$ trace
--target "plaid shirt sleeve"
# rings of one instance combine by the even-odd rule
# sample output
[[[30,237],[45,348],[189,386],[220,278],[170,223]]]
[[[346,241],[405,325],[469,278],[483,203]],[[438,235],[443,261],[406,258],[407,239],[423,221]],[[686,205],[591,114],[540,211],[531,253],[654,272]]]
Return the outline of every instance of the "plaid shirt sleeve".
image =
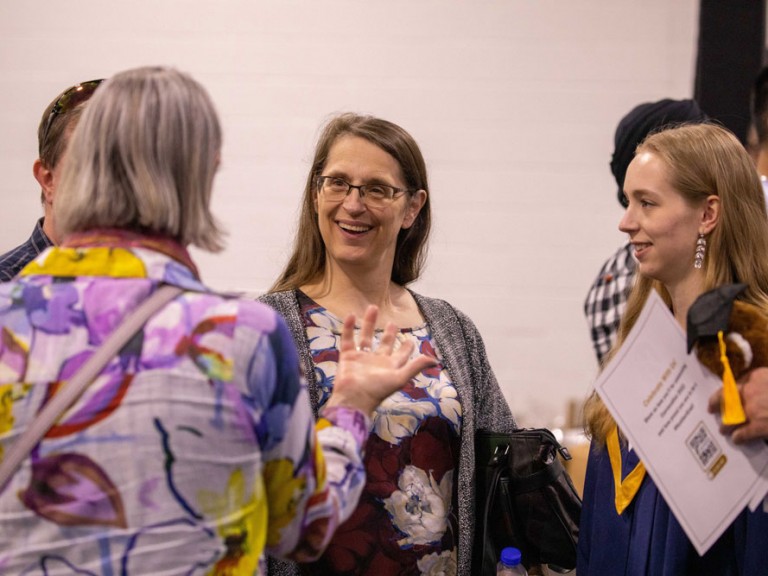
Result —
[[[43,219],[41,218],[37,223],[30,238],[23,244],[4,254],[0,255],[0,282],[4,282],[11,281],[27,264],[33,260],[43,251],[53,244],[42,229]]]
[[[584,304],[584,310],[598,361],[601,362],[616,340],[620,320],[625,308],[628,294],[633,282],[636,265],[632,252],[631,244],[627,243],[605,262],[590,289]]]

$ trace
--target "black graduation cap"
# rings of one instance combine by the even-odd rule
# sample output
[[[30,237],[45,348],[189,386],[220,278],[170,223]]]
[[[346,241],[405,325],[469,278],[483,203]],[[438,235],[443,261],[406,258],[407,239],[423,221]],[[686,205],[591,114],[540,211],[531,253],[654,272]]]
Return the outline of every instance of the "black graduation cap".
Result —
[[[747,285],[742,283],[724,285],[700,295],[689,309],[687,316],[687,344],[689,354],[697,340],[706,337],[716,337],[719,331],[726,332],[728,325],[734,300],[740,294],[746,290]]]

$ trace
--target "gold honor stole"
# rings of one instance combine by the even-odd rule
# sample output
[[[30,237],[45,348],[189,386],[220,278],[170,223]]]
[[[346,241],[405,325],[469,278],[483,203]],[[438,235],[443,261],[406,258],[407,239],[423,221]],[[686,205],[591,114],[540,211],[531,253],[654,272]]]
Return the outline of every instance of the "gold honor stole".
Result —
[[[618,515],[621,515],[626,508],[632,501],[641,485],[646,473],[643,463],[639,462],[631,472],[622,480],[622,460],[619,442],[617,426],[614,426],[609,433],[607,439],[607,446],[611,467],[613,474],[615,490],[615,504]]]

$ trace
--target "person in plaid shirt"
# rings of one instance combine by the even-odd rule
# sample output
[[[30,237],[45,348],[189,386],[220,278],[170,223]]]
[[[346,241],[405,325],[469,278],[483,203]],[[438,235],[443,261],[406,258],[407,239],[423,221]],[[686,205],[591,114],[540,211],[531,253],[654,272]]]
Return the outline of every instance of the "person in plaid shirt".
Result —
[[[615,342],[620,319],[624,311],[628,294],[633,282],[636,264],[631,254],[631,245],[626,243],[607,259],[589,290],[584,305],[584,309],[597,359],[601,363]],[[610,166],[618,186],[617,197],[622,206],[626,208],[627,203],[623,190],[625,174],[636,148],[649,133],[657,131],[664,127],[688,123],[706,122],[707,118],[694,100],[680,100],[664,99],[659,101],[639,104],[621,119],[615,133],[615,147]]]
[[[0,255],[0,282],[10,281],[30,262],[46,249],[58,243],[54,225],[53,204],[58,184],[65,162],[66,153],[70,138],[87,102],[103,80],[99,79],[80,83],[67,89],[60,94],[48,105],[43,113],[38,129],[39,158],[33,163],[33,173],[41,188],[41,202],[44,212],[44,217],[38,220],[29,239],[19,246]]]

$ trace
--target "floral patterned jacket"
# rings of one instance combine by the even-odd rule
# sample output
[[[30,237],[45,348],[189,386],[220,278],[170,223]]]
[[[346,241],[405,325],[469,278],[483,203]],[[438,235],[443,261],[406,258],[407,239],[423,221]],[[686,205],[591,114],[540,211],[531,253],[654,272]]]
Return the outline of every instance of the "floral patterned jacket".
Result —
[[[291,335],[282,319],[264,304],[214,294],[201,284],[185,250],[172,242],[112,230],[78,236],[64,247],[48,249],[26,267],[15,281],[0,286],[0,458],[46,403],[125,316],[163,282],[180,286],[186,291],[152,317],[42,439],[0,494],[0,574],[263,574],[264,552],[303,561],[318,557],[335,528],[352,512],[365,479],[361,452],[371,422],[359,411],[336,408],[325,410],[315,425]]]
[[[510,432],[516,425],[508,405],[499,387],[488,360],[482,339],[473,322],[464,314],[443,300],[429,298],[411,292],[441,352],[444,364],[451,376],[461,404],[462,426],[459,453],[458,489],[459,521],[458,575],[471,576],[471,566],[474,525],[474,431],[481,429]],[[270,305],[283,315],[295,339],[304,373],[308,378],[313,407],[317,406],[322,393],[318,385],[296,290],[265,294],[260,300]],[[282,576],[299,574],[295,564],[269,561],[269,576]]]

